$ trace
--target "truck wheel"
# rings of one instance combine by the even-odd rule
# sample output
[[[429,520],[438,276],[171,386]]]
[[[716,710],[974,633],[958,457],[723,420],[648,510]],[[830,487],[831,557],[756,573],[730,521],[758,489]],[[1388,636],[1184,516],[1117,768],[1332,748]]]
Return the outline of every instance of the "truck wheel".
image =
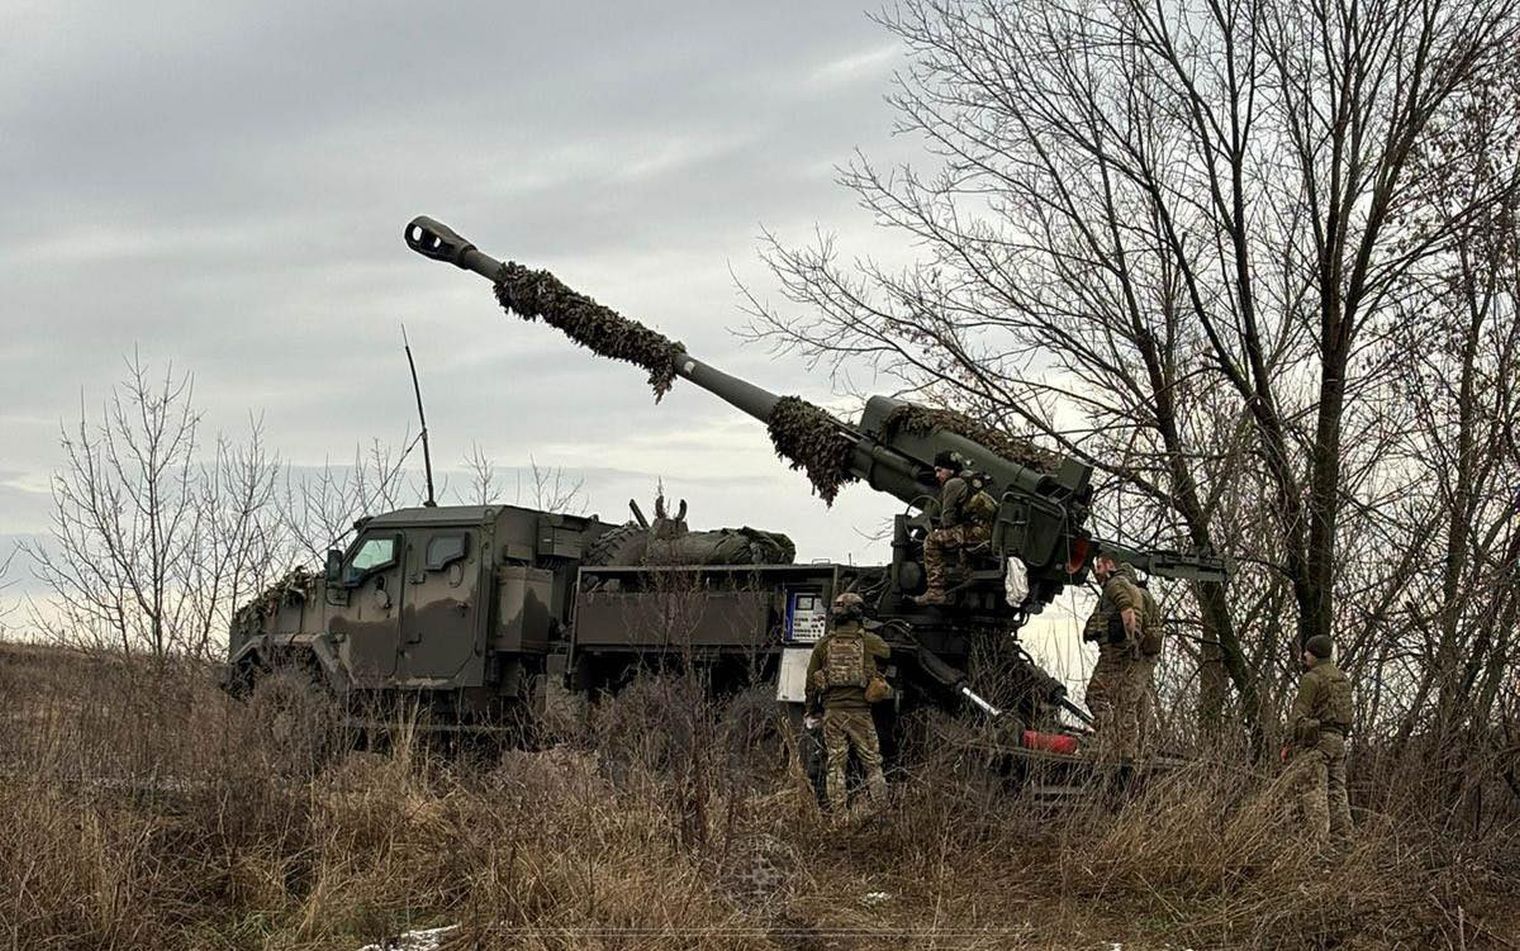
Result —
[[[648,544],[648,531],[635,523],[629,522],[609,530],[593,541],[586,551],[582,559],[583,564],[591,566],[629,564],[636,564],[641,561]]]
[[[785,739],[789,724],[788,705],[776,701],[774,684],[763,683],[738,692],[727,703],[723,712],[722,731],[730,768],[749,776],[769,778],[786,766],[787,755]]]
[[[276,669],[257,681],[250,696],[249,709],[258,737],[271,766],[285,774],[314,775],[338,749],[337,737],[341,725],[336,705],[326,690],[302,668]]]

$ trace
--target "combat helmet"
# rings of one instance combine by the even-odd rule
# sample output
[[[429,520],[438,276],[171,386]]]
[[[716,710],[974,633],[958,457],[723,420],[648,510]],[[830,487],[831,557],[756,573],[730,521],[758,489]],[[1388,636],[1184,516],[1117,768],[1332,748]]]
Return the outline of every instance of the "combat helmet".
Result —
[[[832,603],[831,614],[835,620],[861,620],[864,616],[865,604],[863,598],[857,592],[846,591],[837,595]]]

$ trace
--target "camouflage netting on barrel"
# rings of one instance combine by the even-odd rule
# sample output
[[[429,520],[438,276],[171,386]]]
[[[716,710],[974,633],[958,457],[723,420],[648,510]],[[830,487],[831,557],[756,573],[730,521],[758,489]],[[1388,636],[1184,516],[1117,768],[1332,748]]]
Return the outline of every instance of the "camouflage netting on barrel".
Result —
[[[830,506],[842,486],[858,478],[849,470],[853,445],[842,433],[842,424],[826,411],[798,397],[783,397],[777,403],[768,420],[769,433],[777,454],[790,463],[791,468],[804,470],[819,496]]]
[[[563,332],[574,341],[600,355],[632,363],[646,369],[657,401],[669,391],[676,375],[676,356],[683,348],[665,336],[569,288],[548,271],[529,269],[513,261],[502,265],[495,282],[495,296],[503,308],[528,320],[540,319]]]
[[[1041,448],[1026,439],[993,429],[955,411],[905,404],[893,410],[885,419],[883,437],[890,441],[899,431],[925,437],[937,429],[953,432],[981,445],[1007,459],[1025,467],[1054,473],[1060,466],[1058,455]]]

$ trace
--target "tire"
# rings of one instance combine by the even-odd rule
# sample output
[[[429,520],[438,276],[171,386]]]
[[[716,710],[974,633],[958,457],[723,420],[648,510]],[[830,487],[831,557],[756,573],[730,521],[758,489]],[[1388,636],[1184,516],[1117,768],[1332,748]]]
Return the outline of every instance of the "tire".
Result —
[[[249,713],[254,725],[255,739],[264,758],[271,768],[285,775],[314,775],[333,757],[340,745],[341,720],[337,706],[329,692],[302,667],[288,667],[270,672],[256,682],[249,699]]]
[[[648,531],[632,521],[608,530],[592,542],[583,555],[582,563],[590,566],[636,564],[641,561],[648,542]]]

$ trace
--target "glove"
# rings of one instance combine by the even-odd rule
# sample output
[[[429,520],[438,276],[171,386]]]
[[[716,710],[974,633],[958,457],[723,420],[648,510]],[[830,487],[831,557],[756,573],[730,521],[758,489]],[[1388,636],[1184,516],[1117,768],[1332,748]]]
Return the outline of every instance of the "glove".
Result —
[[[1291,747],[1287,745],[1283,745],[1280,750],[1280,761],[1285,764],[1289,762],[1291,753]]]
[[[810,731],[818,728],[821,724],[823,718],[811,714],[804,717],[804,725],[806,729]]]

